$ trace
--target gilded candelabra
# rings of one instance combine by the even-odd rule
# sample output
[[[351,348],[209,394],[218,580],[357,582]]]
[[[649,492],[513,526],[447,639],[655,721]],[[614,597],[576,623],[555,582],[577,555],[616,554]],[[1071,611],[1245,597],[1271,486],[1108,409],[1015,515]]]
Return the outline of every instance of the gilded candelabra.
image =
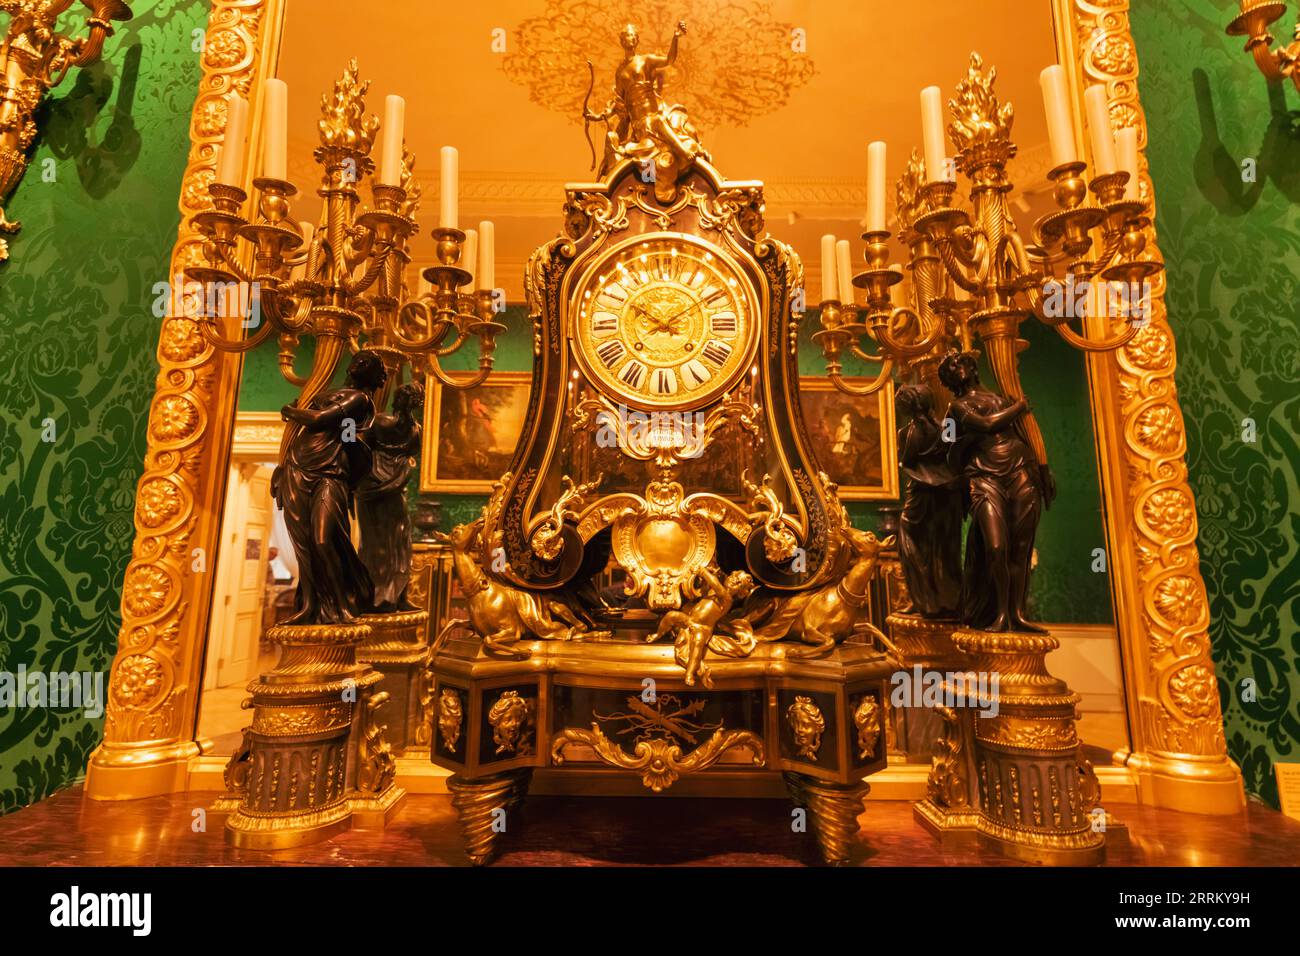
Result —
[[[1275,38],[1268,28],[1286,13],[1286,4],[1277,0],[1240,0],[1240,13],[1231,20],[1226,29],[1227,35],[1247,37],[1245,50],[1253,56],[1260,71],[1270,80],[1291,79],[1300,90],[1300,79],[1295,70],[1297,61],[1300,57],[1300,21],[1293,29],[1293,37],[1290,43],[1280,47],[1274,48]]]
[[[1008,401],[1024,399],[1018,368],[1019,326],[1031,316],[1053,328],[1076,350],[1110,352],[1126,344],[1142,326],[1149,278],[1163,266],[1143,257],[1149,208],[1127,184],[1136,170],[1105,171],[1088,178],[1084,161],[1059,162],[1049,173],[1058,209],[1036,220],[1031,244],[1022,240],[1007,200],[1014,188],[1006,169],[1017,148],[1011,137],[1014,108],[998,101],[994,73],[973,53],[968,72],[950,102],[947,135],[956,148],[955,167],[967,181],[970,208],[957,203],[958,184],[925,164],[915,150],[897,188],[898,236],[907,249],[912,301],[896,305],[891,291],[904,277],[889,265],[891,233],[876,227],[864,233],[866,269],[853,276],[852,285],[865,291],[865,304],[830,300],[821,305],[821,329],[815,333],[835,387],[849,394],[870,395],[894,379],[930,386],[935,396],[946,394],[936,374],[940,360],[952,347],[968,353],[977,342]],[[1101,851],[1103,835],[1093,825],[1097,791],[1093,770],[1079,756],[1073,713],[1078,697],[1046,671],[1044,656],[1058,644],[1051,636],[1014,631],[995,633],[899,612],[889,619],[898,645],[916,650],[916,661],[968,669],[980,662],[1017,674],[1037,675],[1026,683],[1009,680],[999,698],[1000,716],[970,720],[950,707],[931,778],[931,797],[918,806],[918,817],[935,829],[973,829],[1009,855],[1041,861],[1089,860]],[[1025,410],[1015,428],[1037,458],[1048,486],[1046,448],[1032,412]],[[874,378],[858,386],[844,380],[841,360],[845,352],[880,366]]]
[[[247,352],[277,334],[281,375],[301,390],[295,408],[306,409],[330,385],[346,353],[363,349],[380,354],[389,374],[374,406],[381,409],[404,364],[432,374],[449,387],[466,388],[484,380],[492,368],[495,337],[505,327],[496,320],[493,292],[462,293],[472,274],[460,265],[467,233],[447,226],[434,230],[437,264],[423,271],[431,289],[412,296],[404,279],[421,191],[412,181],[414,159],[404,148],[392,175],[398,183],[371,181],[372,204],[362,205],[358,182],[376,171],[370,154],[380,122],[364,110],[368,82],[360,80],[354,59],[323,101],[315,160],[324,169],[318,191],[324,207],[316,229],[306,228],[291,216],[290,200],[298,190],[289,180],[264,175],[255,179],[256,213],[251,219],[241,212],[249,196],[238,184],[216,181],[209,186],[213,206],[193,219],[205,239],[203,264],[186,269],[187,291],[201,290],[202,304],[190,310],[210,343],[227,352]],[[253,722],[227,770],[227,837],[239,847],[278,848],[324,838],[360,819],[385,820],[403,794],[393,783],[395,768],[380,709],[391,695],[376,690],[383,674],[371,664],[393,657],[422,670],[426,611],[366,613],[346,623],[300,623],[272,626],[265,637],[283,648],[278,666],[250,685]],[[456,380],[442,372],[440,359],[463,348],[473,337],[479,342],[480,372],[471,380]],[[294,359],[303,334],[316,340],[312,366],[306,376],[295,372]],[[282,462],[301,425],[289,419],[281,446]],[[401,137],[392,127],[384,135]],[[246,336],[232,335],[242,325]]]
[[[6,218],[3,207],[26,172],[29,150],[37,133],[35,113],[46,92],[60,84],[72,68],[89,65],[100,58],[106,38],[113,34],[112,22],[131,19],[132,12],[124,0],[81,0],[89,11],[86,36],[75,38],[57,32],[56,18],[70,8],[75,0],[0,0],[0,10],[11,16],[0,52],[0,235],[17,233],[22,224]],[[0,236],[0,262],[8,258],[8,242]]]
[[[324,171],[318,193],[325,202],[319,227],[306,231],[290,214],[290,200],[298,190],[288,180],[256,177],[257,214],[252,221],[240,214],[248,195],[237,185],[215,182],[208,187],[214,206],[194,218],[204,236],[207,265],[189,268],[186,277],[202,284],[206,304],[256,301],[260,314],[239,316],[252,333],[242,338],[228,338],[220,326],[231,310],[197,309],[205,337],[218,349],[247,352],[278,333],[280,369],[285,379],[302,389],[298,402],[303,407],[331,381],[346,350],[366,347],[410,362],[414,370],[432,372],[446,387],[467,388],[481,383],[492,370],[496,335],[506,328],[496,320],[493,291],[460,292],[473,276],[461,263],[467,233],[455,228],[434,228],[436,264],[423,271],[431,290],[412,296],[404,277],[421,192],[413,182],[414,157],[404,154],[400,184],[372,183],[373,204],[363,208],[357,182],[375,169],[370,153],[380,121],[364,114],[364,96],[369,84],[359,79],[353,60],[323,103],[319,145],[313,155]],[[443,371],[439,360],[463,348],[473,336],[478,341],[480,371],[472,380],[452,378]],[[306,377],[294,372],[295,350],[303,333],[317,340],[312,369]],[[242,266],[238,252],[241,238],[251,254],[252,267]],[[231,289],[252,290],[252,295],[231,296]]]
[[[1033,245],[1022,240],[1007,199],[1014,188],[1005,168],[1018,149],[1011,138],[1012,107],[999,104],[994,89],[995,71],[984,71],[981,57],[972,53],[970,70],[949,107],[955,118],[947,130],[957,147],[956,168],[969,179],[970,210],[956,205],[957,183],[941,178],[924,181],[924,164],[915,150],[897,189],[899,239],[907,246],[913,303],[896,306],[891,290],[904,276],[889,265],[891,232],[881,229],[864,232],[866,269],[853,276],[852,285],[866,291],[866,304],[834,300],[821,302],[821,329],[812,335],[822,348],[830,378],[841,391],[857,395],[872,395],[892,379],[927,381],[948,348],[969,349],[978,338],[1005,395],[1022,398],[1017,362],[1019,325],[1032,316],[1052,327],[1077,350],[1110,351],[1125,345],[1140,328],[1145,281],[1164,266],[1143,258],[1148,205],[1125,194],[1130,172],[1119,171],[1084,179],[1088,164],[1077,160],[1050,170],[1058,209],[1035,222]],[[1045,300],[1070,284],[1079,289],[1123,287],[1123,295],[1111,297],[1124,305],[1106,317],[1099,308],[1045,310]],[[846,350],[861,360],[880,364],[876,376],[864,385],[852,385],[843,377],[842,356]],[[1045,450],[1036,424],[1032,424],[1030,442],[1045,462]],[[1097,327],[1105,320],[1119,320],[1119,329]],[[1077,318],[1082,324],[1077,332],[1070,323]]]

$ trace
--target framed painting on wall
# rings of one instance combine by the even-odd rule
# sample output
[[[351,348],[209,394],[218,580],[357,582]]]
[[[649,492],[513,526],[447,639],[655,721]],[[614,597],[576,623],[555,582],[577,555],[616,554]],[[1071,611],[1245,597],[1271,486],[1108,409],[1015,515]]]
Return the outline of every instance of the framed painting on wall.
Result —
[[[839,496],[846,501],[897,499],[899,485],[894,416],[894,394],[892,384],[884,386],[873,396],[860,397],[839,392],[827,377],[806,376],[800,379],[800,401],[814,459],[839,487]]]
[[[465,390],[446,388],[432,376],[428,376],[420,486],[422,492],[489,494],[492,485],[508,468],[523,427],[532,377],[530,372],[495,372],[482,384]],[[473,373],[464,373],[467,380]]]

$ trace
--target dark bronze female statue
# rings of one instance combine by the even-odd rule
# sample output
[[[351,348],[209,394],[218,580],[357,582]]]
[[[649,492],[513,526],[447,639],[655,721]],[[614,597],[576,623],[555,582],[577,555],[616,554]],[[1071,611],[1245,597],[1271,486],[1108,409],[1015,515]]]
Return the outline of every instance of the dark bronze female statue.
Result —
[[[382,613],[416,609],[406,600],[411,564],[411,524],[407,507],[406,490],[414,459],[421,446],[421,421],[424,393],[420,384],[404,384],[393,395],[393,414],[377,413],[366,437],[373,454],[373,465],[370,473],[361,483],[357,491],[361,539],[360,556],[374,582],[374,609]]]
[[[345,386],[318,395],[304,408],[287,404],[281,412],[291,428],[298,425],[283,460],[272,476],[272,492],[281,507],[298,562],[299,576],[294,612],[283,624],[344,624],[373,609],[373,584],[352,543],[349,518],[357,485],[371,471],[372,455],[363,437],[374,416],[373,394],[383,385],[387,374],[379,354],[364,349],[352,357]]]
[[[946,417],[954,421],[955,433],[949,454],[950,464],[967,480],[972,522],[967,537],[962,593],[962,623],[988,631],[1024,630],[1043,632],[1026,620],[1026,605],[1030,567],[1036,530],[1043,508],[1052,493],[1052,477],[1017,430],[1017,420],[1029,408],[1023,398],[1013,401],[980,385],[975,354],[948,352],[937,371],[941,382],[954,396]]]
[[[961,600],[961,532],[963,516],[962,476],[954,472],[948,462],[949,444],[943,441],[942,429],[934,417],[934,395],[927,385],[906,385],[896,393],[896,407],[900,417],[909,419],[898,433],[899,460],[907,479],[899,525],[899,554],[914,612],[928,619],[957,619]]]

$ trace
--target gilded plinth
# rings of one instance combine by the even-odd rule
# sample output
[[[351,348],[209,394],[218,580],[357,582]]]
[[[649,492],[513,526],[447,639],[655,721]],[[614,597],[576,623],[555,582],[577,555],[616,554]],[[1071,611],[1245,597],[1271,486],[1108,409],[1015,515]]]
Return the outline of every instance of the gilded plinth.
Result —
[[[243,705],[253,710],[252,724],[245,729],[243,742],[226,767],[227,797],[219,805],[238,802],[225,827],[228,842],[240,849],[282,849],[326,839],[357,824],[381,824],[398,805],[404,792],[392,785],[396,766],[375,713],[388,699],[375,688],[384,677],[368,664],[357,661],[357,648],[374,637],[368,623],[329,625],[285,625],[268,628],[267,639],[282,648],[278,665],[249,685],[250,698]]]
[[[610,792],[595,781],[631,777],[648,795],[667,796],[706,776],[716,792],[746,796],[779,790],[782,776],[797,805],[807,810],[807,826],[828,864],[847,862],[867,788],[863,778],[886,766],[883,695],[886,680],[897,664],[880,649],[866,643],[844,643],[822,658],[799,657],[797,645],[762,644],[747,658],[709,657],[713,686],[688,685],[671,646],[644,641],[654,616],[625,620],[609,639],[518,642],[522,657],[499,655],[473,636],[451,636],[433,654],[433,763],[454,772],[448,781],[471,863],[490,862],[534,771],[592,782],[592,792]]]
[[[1100,788],[1090,763],[1082,757],[1075,722],[1078,698],[1063,681],[1048,673],[1044,656],[1060,644],[1049,634],[958,629],[953,643],[970,657],[971,670],[999,677],[985,709],[967,714],[967,725],[972,727],[980,812],[975,825],[982,841],[1011,857],[1035,863],[1084,865],[1101,862],[1104,856],[1104,812],[1098,807]]]
[[[904,668],[910,674],[917,666],[923,671],[937,671],[943,673],[965,670],[965,655],[953,644],[952,635],[960,623],[950,619],[930,619],[911,612],[894,612],[887,617],[887,626]],[[930,762],[947,732],[944,715],[937,709],[915,704],[898,708],[898,750],[910,762]]]
[[[429,654],[428,631],[429,613],[423,609],[365,616],[363,620],[371,629],[372,635],[357,651],[357,661],[369,664],[384,677],[384,688],[390,698],[382,708],[381,717],[388,725],[387,738],[397,756],[412,748],[427,746],[429,740],[423,730],[428,721],[426,685],[426,671]]]

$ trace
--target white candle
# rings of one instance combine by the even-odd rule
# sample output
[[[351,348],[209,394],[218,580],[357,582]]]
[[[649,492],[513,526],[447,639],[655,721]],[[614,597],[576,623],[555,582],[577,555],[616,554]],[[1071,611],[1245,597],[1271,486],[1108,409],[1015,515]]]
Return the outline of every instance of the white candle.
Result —
[[[845,239],[836,241],[835,247],[837,280],[840,301],[844,304],[852,304],[855,299],[852,278],[853,273],[851,244],[849,240]]]
[[[835,260],[836,236],[827,234],[821,238],[821,302],[836,301],[837,295]]]
[[[216,180],[221,183],[236,186],[242,186],[244,153],[248,116],[248,105],[246,100],[237,94],[227,95],[227,119]]]
[[[891,285],[889,293],[891,302],[896,305],[900,304],[903,292],[903,283],[901,281]],[[903,267],[900,263],[889,263],[888,269],[893,272],[897,273],[901,279],[905,279]]]
[[[1048,128],[1050,148],[1053,166],[1058,167],[1078,161],[1074,131],[1065,73],[1060,65],[1054,64],[1041,71],[1040,79]]]
[[[454,147],[444,146],[441,150],[441,185],[439,226],[446,229],[456,229],[458,220],[458,150]]]
[[[478,275],[478,230],[467,229],[463,248],[462,267],[470,273],[470,280],[465,291],[472,292],[477,290],[476,276]]]
[[[1123,127],[1116,132],[1116,145],[1118,156],[1119,168],[1129,174],[1129,179],[1126,184],[1124,200],[1136,201],[1140,198],[1139,182],[1139,173],[1140,167],[1138,145],[1138,130],[1134,127]]]
[[[271,179],[286,180],[287,173],[287,85],[283,80],[272,78],[266,81],[263,117],[265,126],[262,176]]]
[[[495,290],[495,248],[494,225],[491,221],[480,221],[478,235],[478,280],[480,289]]]
[[[1094,175],[1107,175],[1116,172],[1118,168],[1114,136],[1110,121],[1108,99],[1104,85],[1095,84],[1088,87],[1085,93],[1085,104],[1091,143]]]
[[[403,98],[397,95],[390,94],[386,97],[383,130],[384,137],[380,173],[378,182],[385,185],[400,185],[402,176],[402,163],[404,148],[404,124],[405,102]]]
[[[868,157],[867,231],[882,232],[886,230],[886,144],[880,140],[869,144]]]
[[[942,107],[941,92],[939,86],[928,86],[921,91],[922,128],[927,182],[947,181],[947,156]]]

